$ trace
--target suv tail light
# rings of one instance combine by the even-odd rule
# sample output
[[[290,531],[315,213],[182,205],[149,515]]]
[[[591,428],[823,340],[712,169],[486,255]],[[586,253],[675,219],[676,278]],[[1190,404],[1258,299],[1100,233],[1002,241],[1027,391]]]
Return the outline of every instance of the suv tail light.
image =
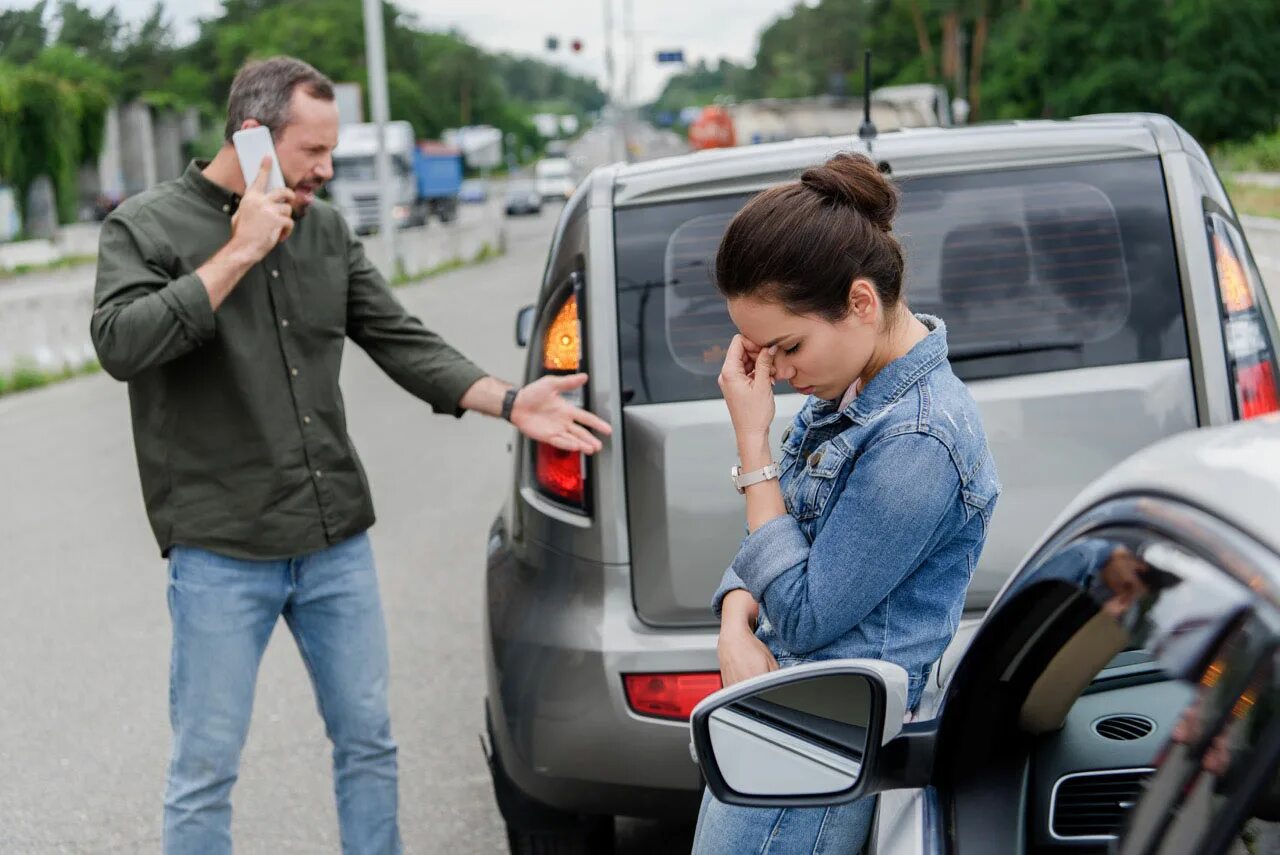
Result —
[[[582,276],[575,272],[570,278],[570,288],[541,337],[541,374],[573,374],[585,369],[580,295]],[[539,492],[561,503],[583,512],[587,510],[587,465],[585,456],[578,452],[563,451],[551,445],[534,442],[533,446],[534,468],[534,481]],[[581,407],[585,401],[584,389],[575,393],[574,403]]]
[[[1259,305],[1261,288],[1256,269],[1249,263],[1240,234],[1222,215],[1209,214],[1208,227],[1214,260],[1228,366],[1235,394],[1235,410],[1238,418],[1249,419],[1280,410],[1280,390],[1277,386],[1275,355]]]
[[[644,716],[687,721],[696,705],[707,696],[723,687],[720,672],[699,672],[666,674],[650,673],[624,675],[624,684],[629,705],[634,712]]]

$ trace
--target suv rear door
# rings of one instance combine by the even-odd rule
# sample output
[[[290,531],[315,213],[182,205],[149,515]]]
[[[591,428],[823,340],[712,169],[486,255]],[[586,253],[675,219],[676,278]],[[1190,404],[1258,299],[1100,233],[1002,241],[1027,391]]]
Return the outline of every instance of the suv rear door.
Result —
[[[977,398],[1005,492],[970,592],[970,608],[987,604],[1039,533],[1084,485],[1141,446],[1197,424],[1182,296],[1164,180],[1159,157],[1142,157],[906,178],[896,232],[907,250],[907,299],[914,311],[940,315],[948,325],[952,365]],[[670,626],[711,624],[710,595],[744,535],[741,501],[726,475],[736,460],[732,431],[714,379],[735,329],[711,280],[716,248],[725,226],[749,195],[734,195],[619,208],[615,214],[618,323],[633,588],[636,611],[645,622]],[[774,443],[804,399],[780,387]]]

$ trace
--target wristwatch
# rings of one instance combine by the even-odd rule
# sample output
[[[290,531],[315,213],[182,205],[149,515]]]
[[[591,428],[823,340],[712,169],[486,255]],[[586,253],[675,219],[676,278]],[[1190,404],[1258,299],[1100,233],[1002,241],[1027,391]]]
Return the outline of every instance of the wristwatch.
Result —
[[[745,493],[747,487],[769,480],[780,478],[781,472],[780,464],[773,462],[759,469],[749,472],[742,472],[740,465],[731,466],[731,479],[735,488],[739,494]]]
[[[521,389],[514,387],[507,390],[504,395],[501,408],[501,418],[510,422],[513,409],[516,398]]]

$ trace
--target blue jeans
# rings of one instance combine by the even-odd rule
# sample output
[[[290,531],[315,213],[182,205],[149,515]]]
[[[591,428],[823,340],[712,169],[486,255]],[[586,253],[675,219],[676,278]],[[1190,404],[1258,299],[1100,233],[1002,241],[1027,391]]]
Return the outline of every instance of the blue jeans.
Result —
[[[864,798],[847,804],[825,808],[753,808],[727,805],[718,801],[706,789],[703,798],[692,850],[693,855],[859,855],[868,839],[876,804],[875,797]]]
[[[173,630],[169,706],[174,739],[165,797],[164,852],[168,855],[213,855],[232,852],[230,796],[249,725],[258,668],[272,630],[282,614],[295,639],[309,673],[333,751],[335,787],[343,853],[399,853],[401,846],[397,823],[397,758],[389,726],[387,640],[368,534],[361,534],[320,552],[288,560],[253,561],[230,558],[198,548],[175,546],[170,552],[168,600]]]

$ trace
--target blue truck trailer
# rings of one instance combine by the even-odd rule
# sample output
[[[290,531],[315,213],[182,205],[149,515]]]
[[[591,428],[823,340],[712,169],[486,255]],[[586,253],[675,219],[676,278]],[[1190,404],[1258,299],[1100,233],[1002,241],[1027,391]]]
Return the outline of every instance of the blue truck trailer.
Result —
[[[463,163],[461,151],[442,143],[424,141],[417,144],[414,155],[414,172],[416,177],[418,202],[431,214],[435,215],[443,222],[449,222],[456,218],[459,192],[463,181]]]

